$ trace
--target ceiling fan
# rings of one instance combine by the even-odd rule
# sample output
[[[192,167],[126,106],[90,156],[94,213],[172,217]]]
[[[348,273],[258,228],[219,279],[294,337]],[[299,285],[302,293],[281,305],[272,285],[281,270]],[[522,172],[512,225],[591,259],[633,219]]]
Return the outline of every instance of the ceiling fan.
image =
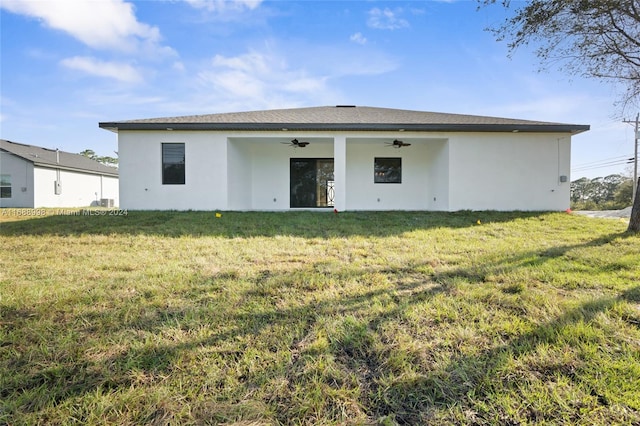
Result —
[[[387,146],[388,146],[396,148],[407,147],[412,145],[410,143],[406,143],[397,139],[392,142],[388,142],[384,144]]]
[[[281,143],[290,145],[290,146],[294,147],[298,147],[303,148],[310,144],[310,142],[302,141],[298,141],[297,139],[293,139],[290,143],[286,142],[281,142]]]

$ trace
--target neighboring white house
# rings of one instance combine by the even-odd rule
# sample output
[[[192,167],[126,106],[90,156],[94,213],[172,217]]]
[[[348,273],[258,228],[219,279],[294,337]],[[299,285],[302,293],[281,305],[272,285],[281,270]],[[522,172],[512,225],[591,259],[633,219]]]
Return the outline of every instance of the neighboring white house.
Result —
[[[106,166],[81,155],[8,141],[0,139],[0,207],[23,208],[56,207],[85,207],[102,205],[112,207],[119,204],[118,169]]]
[[[121,208],[147,210],[288,210],[318,208],[345,210],[432,210],[436,211],[477,210],[566,210],[569,206],[571,136],[590,129],[588,125],[565,124],[524,120],[367,107],[338,106],[272,110],[98,123],[100,127],[118,133]]]

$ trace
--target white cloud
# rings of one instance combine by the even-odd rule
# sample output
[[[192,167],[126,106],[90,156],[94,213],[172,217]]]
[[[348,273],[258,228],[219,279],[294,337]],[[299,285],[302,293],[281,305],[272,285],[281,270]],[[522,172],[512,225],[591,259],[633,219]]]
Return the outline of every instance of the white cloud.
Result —
[[[110,90],[104,90],[92,87],[84,90],[82,94],[87,103],[94,106],[104,106],[117,105],[119,110],[125,106],[129,110],[141,111],[133,113],[132,117],[139,116],[152,116],[148,113],[158,106],[168,101],[166,98],[161,96],[146,95],[130,90],[123,91],[118,88],[113,88]]]
[[[85,57],[75,56],[77,57],[67,58],[59,62],[65,67],[76,70],[81,71],[94,76],[110,78],[127,83],[136,83],[142,81],[142,75],[135,68],[128,64],[101,61],[91,57]]]
[[[291,69],[285,60],[276,54],[251,51],[245,54],[233,57],[226,57],[218,54],[211,60],[211,68],[199,74],[200,81],[226,96],[236,99],[241,98],[254,101],[259,104],[263,104],[267,100],[274,97],[291,96],[322,92],[325,88],[326,77],[309,75],[304,69]]]
[[[347,77],[383,74],[397,68],[396,62],[387,55],[371,49],[358,47],[340,48],[333,46],[312,45],[302,42],[288,41],[286,45],[278,47],[278,43],[272,40],[263,45],[236,56],[215,55],[208,63],[206,67],[198,73],[195,87],[189,90],[194,94],[190,102],[191,111],[197,106],[201,110],[232,110],[292,107],[313,104],[335,104],[344,103],[345,99],[340,89],[340,80]]]
[[[240,10],[247,9],[252,10],[257,8],[262,2],[262,0],[184,0],[189,4],[195,8],[202,9],[212,12],[221,12],[231,10]]]
[[[393,30],[410,27],[408,21],[397,16],[402,13],[402,9],[397,9],[393,11],[388,8],[382,10],[376,7],[372,9],[368,12],[369,17],[367,21],[367,25],[372,28],[376,29]]]
[[[354,42],[355,43],[363,45],[367,43],[367,39],[359,32],[356,33],[350,36],[350,41]]]
[[[138,21],[136,17],[133,4],[120,0],[103,0],[99,1],[77,0],[51,0],[43,1],[21,0],[3,0],[0,4],[2,8],[14,13],[28,16],[41,20],[44,26],[63,31],[85,44],[95,49],[105,49],[133,53],[143,51],[166,54],[174,53],[171,48],[160,46],[161,35],[158,28]]]
[[[173,63],[172,68],[177,71],[180,72],[184,72],[186,69],[184,63],[181,62],[181,61],[177,61]]]
[[[263,74],[268,72],[270,67],[274,64],[268,65],[267,62],[276,62],[273,57],[270,58],[265,55],[254,51],[252,51],[247,54],[235,57],[228,58],[221,55],[216,55],[213,59],[213,67],[224,67],[245,72],[251,72]]]

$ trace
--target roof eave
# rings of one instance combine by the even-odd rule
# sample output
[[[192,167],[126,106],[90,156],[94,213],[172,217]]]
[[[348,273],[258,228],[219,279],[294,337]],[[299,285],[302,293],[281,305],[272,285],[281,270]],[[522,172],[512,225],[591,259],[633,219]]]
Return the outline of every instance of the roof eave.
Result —
[[[430,132],[488,132],[567,133],[576,134],[590,130],[590,125],[557,124],[553,123],[543,124],[429,124],[375,123],[371,124],[363,123],[175,123],[167,122],[163,123],[101,122],[98,127],[118,133],[119,130],[187,130],[192,131],[205,130],[228,131],[232,130],[243,131],[263,131],[267,130],[276,131],[288,130],[311,131],[407,131]]]

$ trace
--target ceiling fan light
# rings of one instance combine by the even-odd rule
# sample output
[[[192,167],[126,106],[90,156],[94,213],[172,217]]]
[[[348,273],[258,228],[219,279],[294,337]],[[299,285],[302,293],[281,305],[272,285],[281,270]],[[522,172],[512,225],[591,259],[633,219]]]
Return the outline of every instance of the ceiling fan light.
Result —
[[[392,144],[393,146],[397,148],[406,147],[411,145],[410,143],[406,143],[400,140],[396,139],[395,139]]]
[[[289,143],[285,142],[281,142],[281,143],[290,145],[291,146],[295,148],[299,147],[302,148],[303,148],[311,143],[310,142],[304,141],[300,141],[296,138],[297,139],[292,139]]]

